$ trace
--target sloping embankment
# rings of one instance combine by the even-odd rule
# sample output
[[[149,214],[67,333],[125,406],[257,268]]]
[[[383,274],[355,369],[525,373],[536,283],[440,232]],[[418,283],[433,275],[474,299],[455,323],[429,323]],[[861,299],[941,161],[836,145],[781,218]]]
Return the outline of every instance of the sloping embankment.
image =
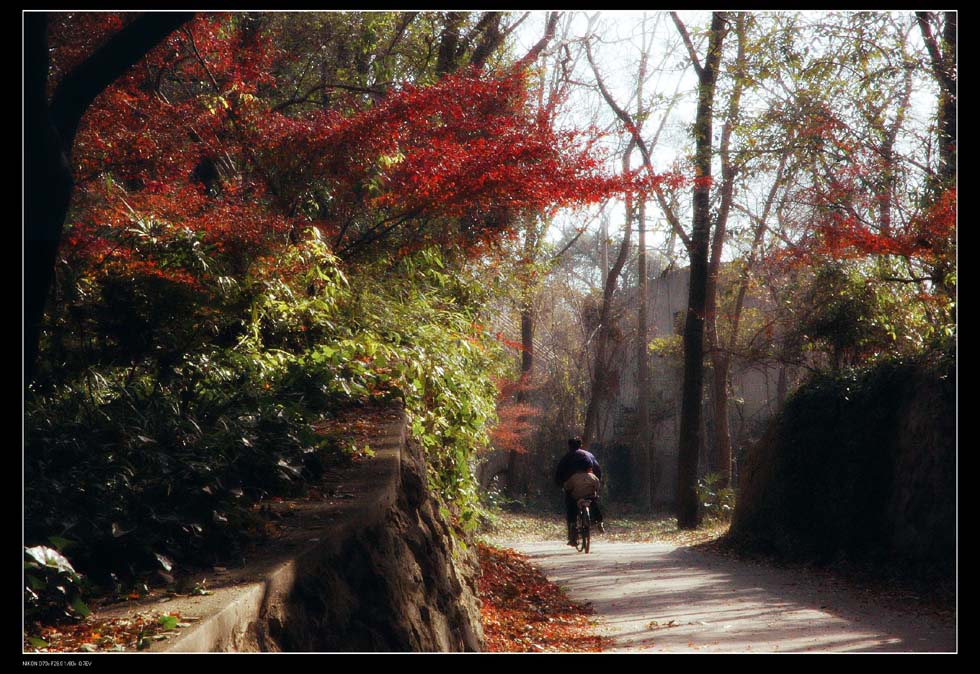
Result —
[[[841,558],[900,566],[918,576],[949,582],[954,578],[956,554],[956,403],[955,358],[950,354],[901,363],[886,363],[860,377],[819,380],[803,388],[790,400],[751,454],[740,481],[740,495],[731,530],[731,540],[737,545],[793,559],[826,562]]]

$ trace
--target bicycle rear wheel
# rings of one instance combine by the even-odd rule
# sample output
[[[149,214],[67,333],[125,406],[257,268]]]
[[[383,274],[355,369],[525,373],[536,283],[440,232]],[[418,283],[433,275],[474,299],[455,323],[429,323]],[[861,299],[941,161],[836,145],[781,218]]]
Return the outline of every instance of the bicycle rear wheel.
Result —
[[[590,514],[588,508],[583,508],[579,514],[579,542],[577,549],[582,552],[589,553],[590,549],[590,528],[591,530]]]

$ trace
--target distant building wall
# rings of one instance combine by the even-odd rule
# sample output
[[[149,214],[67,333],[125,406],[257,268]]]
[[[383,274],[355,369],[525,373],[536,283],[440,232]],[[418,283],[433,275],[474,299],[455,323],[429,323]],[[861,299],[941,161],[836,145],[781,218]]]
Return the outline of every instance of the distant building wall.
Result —
[[[673,503],[676,492],[677,454],[681,407],[682,369],[680,358],[652,356],[650,363],[651,394],[650,405],[650,421],[652,452],[652,497],[655,503]],[[623,361],[618,364],[619,378],[614,394],[602,408],[596,443],[609,464],[628,462],[630,449],[636,441],[638,399],[636,353],[636,313],[630,310],[621,320],[627,343],[621,351]],[[734,449],[737,457],[740,443],[752,438],[778,407],[780,364],[740,367],[736,361],[732,368],[732,402],[729,414]],[[679,334],[688,302],[689,269],[683,269],[650,279],[648,286],[648,340]],[[620,484],[611,484],[612,498],[626,499],[627,482],[635,478],[622,466],[618,471],[613,467],[612,476],[621,475]],[[759,306],[757,298],[746,298],[746,307]],[[706,408],[702,416],[705,424],[711,424],[710,411]],[[701,466],[706,466],[707,447],[703,447]],[[706,446],[710,441],[707,432],[702,432]],[[705,389],[705,404],[709,403]]]

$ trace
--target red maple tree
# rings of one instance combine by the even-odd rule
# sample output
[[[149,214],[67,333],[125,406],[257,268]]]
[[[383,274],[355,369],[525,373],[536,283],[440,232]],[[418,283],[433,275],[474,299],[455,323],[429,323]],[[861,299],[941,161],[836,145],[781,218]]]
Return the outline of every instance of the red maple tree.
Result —
[[[806,259],[818,256],[847,259],[894,255],[929,265],[950,254],[956,231],[956,188],[951,186],[923,197],[919,204],[911,204],[904,200],[895,182],[896,165],[880,148],[855,140],[848,127],[826,109],[823,114],[814,115],[806,126],[799,130],[799,136],[816,144],[827,157],[846,157],[847,161],[839,161],[823,167],[811,184],[798,190],[799,201],[812,204],[811,218],[804,224],[805,232],[796,253]]]
[[[340,106],[292,115],[276,110],[276,72],[289,56],[276,49],[271,38],[235,15],[199,15],[96,99],[79,130],[73,156],[77,190],[65,256],[103,264],[111,257],[117,265],[132,257],[132,248],[106,232],[131,228],[134,220],[165,222],[200,234],[204,243],[230,259],[232,268],[245,269],[249,260],[295,241],[301,228],[317,226],[343,259],[407,252],[428,245],[460,247],[475,254],[510,234],[514,214],[593,202],[613,192],[637,187],[628,179],[606,176],[590,135],[555,128],[548,110],[531,110],[531,86],[524,68],[482,72],[469,70],[450,75],[429,86],[402,83],[376,102],[350,97]],[[54,39],[54,71],[67,68],[126,17],[81,15],[85,20],[55,24],[64,34]],[[91,22],[88,39],[80,47],[69,36]],[[154,262],[143,259],[140,268],[149,270]]]

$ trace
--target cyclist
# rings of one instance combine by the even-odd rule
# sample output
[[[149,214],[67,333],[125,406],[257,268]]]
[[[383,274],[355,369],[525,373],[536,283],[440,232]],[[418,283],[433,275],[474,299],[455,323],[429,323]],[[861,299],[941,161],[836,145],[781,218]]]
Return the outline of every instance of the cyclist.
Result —
[[[568,545],[575,546],[577,542],[576,520],[578,509],[577,500],[592,494],[592,505],[591,512],[600,532],[604,532],[603,520],[598,501],[598,487],[601,482],[602,472],[601,467],[593,454],[583,449],[581,439],[577,437],[568,440],[568,451],[558,463],[555,476],[556,483],[564,489],[568,534]],[[585,494],[578,497],[574,494]]]

